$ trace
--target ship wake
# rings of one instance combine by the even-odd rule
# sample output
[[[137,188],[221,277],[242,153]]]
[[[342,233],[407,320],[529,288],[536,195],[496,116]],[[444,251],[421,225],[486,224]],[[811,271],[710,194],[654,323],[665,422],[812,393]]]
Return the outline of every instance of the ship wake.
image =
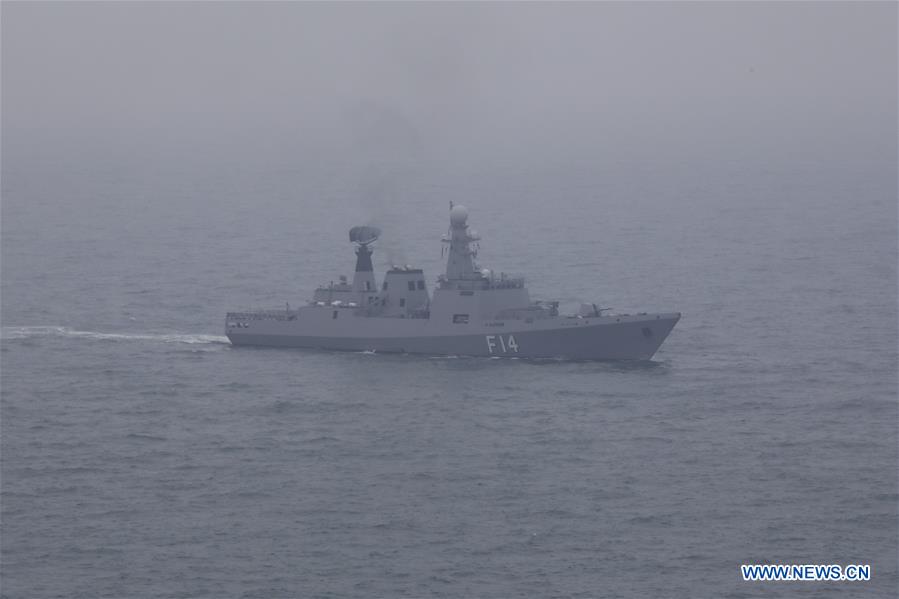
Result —
[[[114,333],[87,331],[78,330],[62,326],[20,326],[18,327],[1,327],[0,332],[0,339],[7,340],[26,339],[40,337],[55,337],[78,338],[101,341],[146,341],[198,345],[229,345],[230,343],[227,337],[219,335],[166,333]]]

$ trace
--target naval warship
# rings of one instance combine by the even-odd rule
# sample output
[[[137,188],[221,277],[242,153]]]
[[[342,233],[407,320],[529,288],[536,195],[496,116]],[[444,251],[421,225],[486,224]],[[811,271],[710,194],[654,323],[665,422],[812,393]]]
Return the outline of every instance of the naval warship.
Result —
[[[308,304],[293,309],[265,310],[226,313],[225,333],[233,345],[469,356],[567,359],[572,360],[650,360],[680,318],[680,313],[613,314],[593,303],[582,304],[576,314],[560,314],[557,301],[531,301],[523,278],[497,274],[476,264],[479,237],[468,225],[468,210],[462,205],[450,206],[450,228],[442,240],[447,258],[445,273],[438,277],[433,293],[429,293],[423,270],[407,266],[389,268],[380,287],[374,276],[372,261],[373,245],[382,232],[374,226],[351,227],[348,240],[355,245],[356,263],[352,282],[342,275],[338,282],[317,288]]]

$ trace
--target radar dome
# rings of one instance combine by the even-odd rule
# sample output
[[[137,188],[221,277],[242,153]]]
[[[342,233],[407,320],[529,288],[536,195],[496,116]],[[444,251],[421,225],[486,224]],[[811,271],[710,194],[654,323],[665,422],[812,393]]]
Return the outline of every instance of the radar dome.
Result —
[[[464,227],[466,223],[468,215],[468,211],[464,206],[460,205],[455,205],[450,212],[450,217],[452,226],[457,227]]]

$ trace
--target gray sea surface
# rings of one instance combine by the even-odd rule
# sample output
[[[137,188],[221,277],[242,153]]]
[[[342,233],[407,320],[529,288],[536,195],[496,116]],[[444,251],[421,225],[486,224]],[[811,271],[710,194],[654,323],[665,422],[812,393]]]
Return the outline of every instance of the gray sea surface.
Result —
[[[2,596],[10,599],[44,597],[895,597],[897,586],[897,236],[895,167],[873,160],[726,160],[706,165],[685,160],[522,164],[444,165],[265,162],[142,163],[141,161],[4,164],[2,187],[2,401],[0,405]],[[223,335],[225,310],[301,304],[317,285],[351,272],[354,259],[346,231],[353,225],[376,224],[384,230],[374,255],[378,278],[391,263],[420,265],[431,283],[441,271],[439,236],[446,231],[450,201],[465,203],[481,236],[481,265],[527,276],[532,296],[574,309],[581,298],[623,311],[681,311],[683,318],[651,363],[584,363],[232,348]],[[744,583],[743,563],[871,564],[870,582]]]

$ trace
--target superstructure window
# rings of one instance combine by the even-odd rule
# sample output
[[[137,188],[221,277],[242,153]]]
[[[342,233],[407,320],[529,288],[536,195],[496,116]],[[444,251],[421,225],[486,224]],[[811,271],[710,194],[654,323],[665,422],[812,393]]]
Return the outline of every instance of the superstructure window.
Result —
[[[405,298],[401,298],[399,301],[399,306],[401,307],[405,307]]]
[[[413,281],[408,281],[407,285],[410,292],[415,290],[415,282]]]
[[[338,311],[336,310],[334,310],[332,314],[332,319],[337,319],[338,315]]]
[[[423,280],[419,280],[418,282],[417,280],[417,288],[420,290],[424,290],[425,288],[425,283]]]
[[[469,321],[469,314],[453,314],[453,324],[467,324]]]
[[[366,281],[365,283],[366,287],[366,290],[369,291],[371,290],[371,283],[370,281]]]

